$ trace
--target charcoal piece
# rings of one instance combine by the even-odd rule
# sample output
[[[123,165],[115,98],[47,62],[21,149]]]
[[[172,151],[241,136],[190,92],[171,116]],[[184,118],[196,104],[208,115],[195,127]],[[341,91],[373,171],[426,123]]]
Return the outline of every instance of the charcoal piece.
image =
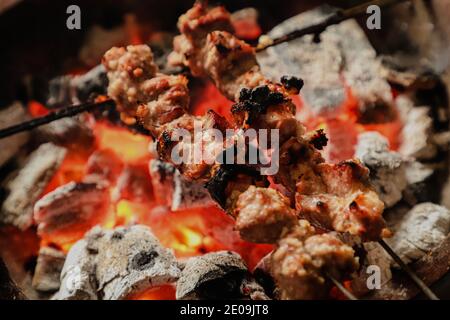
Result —
[[[34,273],[32,285],[36,290],[44,292],[55,292],[59,289],[60,285],[60,275],[65,261],[66,255],[62,252],[54,248],[48,247],[42,247],[39,252],[37,263]]]
[[[260,299],[267,298],[261,286],[247,276],[249,276],[248,270],[243,260],[238,254],[228,251],[218,251],[220,252],[209,253],[202,256],[191,258],[187,261],[179,279],[177,283],[176,296],[178,300],[222,299],[241,299],[246,297]]]
[[[0,139],[0,167],[2,166],[18,153],[21,147],[26,144],[29,139],[29,132],[22,132],[24,133],[17,134],[7,138]],[[4,109],[0,110],[0,129],[2,129],[22,122],[27,121],[29,117],[24,107],[19,103],[17,102]]]
[[[402,194],[407,186],[407,182],[405,166],[405,162],[400,154],[389,150],[389,145],[387,139],[377,132],[366,132],[359,135],[355,154],[362,162],[362,163],[370,169],[370,178],[381,199],[387,207],[391,207],[402,199]]]
[[[450,211],[446,208],[426,201],[415,206],[393,225],[389,226],[394,232],[394,237],[385,240],[399,256],[407,263],[418,260],[427,254],[446,238],[450,231]]]
[[[32,152],[29,156],[24,165],[19,171],[16,177],[8,182],[5,187],[8,193],[7,197],[3,203],[0,214],[0,222],[7,224],[11,224],[21,229],[25,229],[31,226],[33,222],[33,207],[35,203],[41,195],[47,185],[61,164],[66,154],[66,149],[55,145],[51,143],[41,144],[34,152]]]
[[[171,250],[163,248],[147,226],[136,225],[129,227],[119,227],[112,230],[106,230],[96,227],[89,232],[84,239],[77,242],[69,252],[61,277],[62,286],[53,299],[77,299],[81,297],[88,299],[97,299],[110,300],[125,299],[130,296],[151,288],[167,284],[176,281],[180,274],[179,266]]]
[[[57,188],[37,201],[34,207],[34,218],[38,226],[38,234],[45,237],[49,237],[57,241],[57,243],[66,243],[77,240],[84,235],[84,233],[96,225],[104,222],[108,215],[110,208],[110,193],[109,188],[100,184],[92,183],[81,183],[71,182]]]

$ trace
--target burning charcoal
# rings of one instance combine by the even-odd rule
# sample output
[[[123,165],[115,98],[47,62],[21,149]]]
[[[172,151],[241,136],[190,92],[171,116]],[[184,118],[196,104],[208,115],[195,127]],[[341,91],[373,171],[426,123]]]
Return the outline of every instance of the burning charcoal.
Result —
[[[23,133],[19,134],[6,138],[0,140],[0,167],[2,166],[16,154],[24,144],[28,141],[29,135],[26,131]],[[0,111],[0,129],[2,129],[22,122],[28,120],[28,117],[26,111],[20,103],[17,102],[6,108]]]
[[[99,65],[84,74],[79,76],[67,75],[55,78],[49,82],[48,95],[45,105],[51,107],[57,107],[85,102],[95,95],[106,94],[106,90],[108,82],[105,69],[104,69],[103,65]]]
[[[396,102],[403,125],[402,134],[403,140],[399,150],[401,154],[407,157],[412,157],[416,159],[430,159],[434,157],[436,153],[436,147],[432,141],[433,122],[429,114],[429,107],[415,107],[413,102],[406,95],[402,95],[396,98]]]
[[[255,267],[252,272],[253,275],[256,281],[261,284],[265,291],[272,298],[278,297],[278,294],[274,278],[273,277],[271,269],[272,257],[271,258],[272,252],[261,259]]]
[[[117,181],[113,196],[114,200],[122,199],[136,201],[142,203],[147,203],[153,201],[153,193],[151,181],[151,178],[148,172],[148,169],[146,165],[127,165],[123,170]]]
[[[450,211],[446,208],[429,202],[425,202],[415,206],[393,225],[391,227],[394,232],[394,236],[386,241],[403,260],[408,263],[419,259],[425,255],[446,238],[450,230]]]
[[[176,211],[202,207],[207,207],[213,205],[214,203],[209,194],[202,183],[199,183],[185,180],[181,174],[170,164],[156,160],[152,160],[150,163],[150,173],[152,177],[152,183],[156,198],[159,199],[158,203],[165,205],[170,206],[172,211]]]
[[[94,226],[103,222],[106,218],[109,212],[110,206],[110,195],[109,188],[99,184],[91,183],[79,183],[71,182],[67,184],[59,187],[46,195],[36,202],[34,209],[34,218],[38,226],[38,232],[41,236],[48,237],[55,241],[65,243],[76,240],[83,236],[85,232]]]
[[[382,200],[387,207],[391,207],[402,199],[402,193],[407,186],[407,182],[404,162],[401,155],[396,152],[389,151],[389,145],[387,139],[377,132],[366,132],[359,135],[355,154],[370,170],[370,178]]]
[[[346,82],[352,90],[352,94],[357,98],[359,106],[360,117],[359,121],[363,123],[382,123],[394,120],[395,114],[393,107],[393,98],[390,86],[382,76],[382,69],[381,62],[377,57],[376,52],[370,43],[363,30],[355,20],[347,20],[337,25],[329,27],[322,35],[322,41],[337,41],[342,51],[343,57],[346,62],[344,66],[343,74]]]
[[[77,270],[74,275],[80,280],[78,294],[82,293],[86,298],[109,300],[124,299],[133,294],[155,287],[170,283],[178,279],[180,273],[179,266],[170,250],[163,248],[147,226],[140,225],[128,227],[119,227],[113,230],[104,230],[99,227],[92,229],[83,240],[77,242],[70,251],[62,273],[62,284],[73,281],[74,273],[70,270]],[[60,290],[56,295],[55,299],[71,299],[76,298],[76,290],[70,290],[70,286],[62,286]]]
[[[171,206],[174,187],[174,177],[176,169],[174,166],[168,163],[157,160],[151,160],[149,164],[149,171],[152,178],[151,180],[156,200],[159,204],[169,206]]]
[[[431,186],[432,185],[433,169],[432,169],[417,161],[410,161],[406,163],[405,171],[406,173],[407,187],[403,193],[403,198],[409,205],[414,205],[418,202],[428,201],[426,200],[433,198],[433,194],[434,190]]]
[[[95,151],[89,158],[87,162],[86,171],[86,175],[83,180],[88,183],[106,183],[113,186],[116,182],[123,169],[124,165],[122,161],[114,152],[108,149],[104,149]]]
[[[237,253],[226,251],[218,251],[220,252],[209,253],[199,257],[190,258],[186,263],[177,284],[176,293],[176,299],[181,300],[214,299],[233,299],[242,298],[249,296],[250,298],[267,299],[262,287],[255,282],[248,278],[248,270],[242,258]]]
[[[33,131],[37,136],[38,141],[52,142],[58,145],[68,146],[75,145],[79,148],[89,149],[94,144],[94,136],[92,131],[80,117],[69,117],[57,120],[43,126],[39,127]]]
[[[281,76],[288,74],[302,77],[306,81],[301,93],[302,98],[307,106],[317,115],[331,112],[343,103],[346,97],[345,87],[341,79],[340,73],[344,62],[337,42],[331,41],[316,43],[312,42],[313,36],[307,36],[268,49],[258,55],[258,59],[264,74],[274,80],[278,81]],[[269,34],[272,38],[286,34],[291,31],[313,24],[326,19],[329,15],[333,13],[334,9],[328,6],[323,6],[298,15],[285,21],[273,29]]]
[[[438,77],[431,68],[423,64],[417,65],[418,60],[417,57],[407,54],[400,54],[394,55],[383,56],[382,58],[383,76],[390,82],[400,86],[407,90],[430,89],[436,85],[439,79]]]
[[[87,247],[88,243],[84,238],[74,244],[71,248],[64,263],[60,278],[60,287],[58,292],[54,295],[52,299],[57,300],[98,300],[94,267],[95,268],[94,262]]]
[[[60,286],[60,276],[66,257],[64,253],[56,249],[49,247],[44,247],[40,249],[34,274],[32,284],[35,289],[39,291],[48,292],[54,292],[58,290]]]
[[[15,225],[21,229],[25,229],[32,225],[33,219],[33,206],[61,164],[66,154],[66,149],[49,143],[42,145],[32,153],[31,153],[22,169],[18,173],[14,179],[7,183],[6,188],[9,193],[2,206],[0,214],[0,220],[2,223]]]

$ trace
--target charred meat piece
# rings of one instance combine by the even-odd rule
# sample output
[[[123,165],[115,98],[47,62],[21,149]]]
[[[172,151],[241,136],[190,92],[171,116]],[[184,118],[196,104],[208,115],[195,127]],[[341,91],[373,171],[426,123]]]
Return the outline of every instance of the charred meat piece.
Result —
[[[345,279],[358,268],[358,260],[354,256],[354,250],[349,246],[345,244],[332,234],[325,234],[315,235],[315,230],[306,220],[300,220],[298,225],[294,228],[279,241],[278,246],[272,255],[272,273],[279,287],[281,299],[303,300],[318,299],[323,299],[327,297],[332,285],[327,276],[328,274],[339,280]]]

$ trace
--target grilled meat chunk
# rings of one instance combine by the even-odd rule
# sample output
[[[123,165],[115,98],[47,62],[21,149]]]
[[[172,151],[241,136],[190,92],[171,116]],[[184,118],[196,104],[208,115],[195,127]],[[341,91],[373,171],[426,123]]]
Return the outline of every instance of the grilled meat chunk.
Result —
[[[315,234],[315,229],[305,220],[300,220],[298,225],[294,228],[279,241],[278,246],[272,255],[272,273],[279,287],[280,291],[281,299],[301,300],[322,299],[327,297],[332,285],[328,279],[328,275],[332,275],[335,279],[342,280],[348,278],[350,274],[357,270],[358,266],[358,259],[354,257],[354,250],[349,246],[345,244],[335,236],[331,234]]]

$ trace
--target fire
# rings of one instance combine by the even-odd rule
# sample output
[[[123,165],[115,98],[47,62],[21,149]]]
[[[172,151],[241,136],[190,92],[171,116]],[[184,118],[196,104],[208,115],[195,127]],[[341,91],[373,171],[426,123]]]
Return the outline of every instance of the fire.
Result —
[[[128,297],[127,300],[175,300],[175,290],[174,286],[169,285],[165,285],[165,286],[156,287],[149,289],[145,291]]]
[[[300,97],[295,97],[292,101],[296,104],[298,116],[305,125],[308,130],[313,130],[324,129],[329,140],[328,146],[325,148],[324,157],[331,162],[339,162],[354,157],[355,147],[358,135],[363,132],[370,131],[377,131],[388,139],[391,150],[397,150],[400,143],[399,139],[402,126],[401,121],[396,114],[393,120],[384,123],[370,124],[363,124],[358,122],[358,100],[353,94],[351,88],[346,86],[346,98],[342,104],[336,107],[332,114],[318,116],[313,114],[308,108]]]
[[[113,126],[104,122],[97,122],[94,127],[94,132],[96,139],[98,149],[110,149],[115,153],[126,163],[135,163],[149,159],[148,147],[150,142],[150,138],[142,135],[131,133],[128,129]]]

